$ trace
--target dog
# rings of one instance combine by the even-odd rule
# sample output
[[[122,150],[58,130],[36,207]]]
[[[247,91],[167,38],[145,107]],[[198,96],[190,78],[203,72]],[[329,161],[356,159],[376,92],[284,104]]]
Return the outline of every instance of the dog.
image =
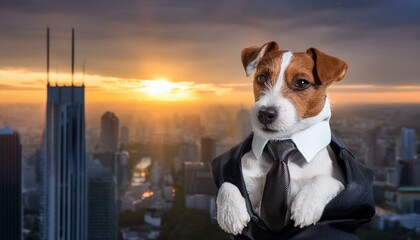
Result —
[[[315,48],[311,48],[304,52],[293,52],[280,49],[278,44],[273,41],[260,46],[254,46],[243,49],[241,54],[242,64],[248,77],[254,72],[253,89],[255,100],[251,112],[251,123],[253,130],[252,149],[241,157],[242,174],[253,210],[259,218],[261,214],[261,202],[267,173],[273,164],[262,153],[265,145],[270,140],[291,139],[305,159],[301,161],[289,161],[288,166],[290,174],[291,190],[288,200],[287,220],[293,222],[293,226],[302,228],[317,223],[320,219],[327,203],[341,192],[345,185],[345,178],[329,145],[331,140],[331,134],[329,123],[331,112],[330,102],[326,93],[327,88],[334,82],[342,80],[348,68],[346,63]],[[217,209],[217,220],[220,227],[229,234],[240,235],[249,222],[250,218],[244,197],[236,186],[228,182],[224,182],[219,189],[216,201]]]

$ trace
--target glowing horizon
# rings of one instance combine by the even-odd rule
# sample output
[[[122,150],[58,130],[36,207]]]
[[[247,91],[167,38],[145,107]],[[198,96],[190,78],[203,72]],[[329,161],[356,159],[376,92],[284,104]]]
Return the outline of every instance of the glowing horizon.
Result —
[[[126,102],[131,101],[136,102],[140,101],[168,103],[181,102],[252,104],[253,100],[252,89],[252,84],[249,79],[244,79],[243,83],[227,82],[222,84],[210,83],[201,83],[190,81],[172,81],[169,77],[152,79],[130,79],[94,74],[87,74],[75,73],[75,84],[80,85],[84,81],[86,88],[86,100],[92,102]],[[337,104],[348,103],[364,104],[375,103],[420,103],[420,85],[385,86],[370,84],[362,85],[358,84],[348,85],[338,83],[332,85],[329,90],[329,95],[332,102]],[[0,69],[0,103],[8,103],[19,102],[23,103],[38,102],[44,102],[46,97],[46,73],[25,69],[9,69]],[[50,76],[51,84],[66,85],[71,84],[71,75],[67,73],[55,73]]]

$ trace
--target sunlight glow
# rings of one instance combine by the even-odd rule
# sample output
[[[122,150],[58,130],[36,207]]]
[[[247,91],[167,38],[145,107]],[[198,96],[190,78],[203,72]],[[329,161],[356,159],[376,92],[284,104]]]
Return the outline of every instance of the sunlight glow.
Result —
[[[149,100],[165,101],[193,100],[194,96],[192,90],[191,92],[191,87],[192,83],[184,82],[174,82],[163,79],[159,79],[155,80],[143,80],[140,82],[140,86],[137,91],[144,94]]]
[[[172,81],[161,78],[152,79],[126,78],[114,77],[85,73],[86,98],[87,102],[140,102],[146,102],[175,103],[179,102],[202,103],[238,103],[252,104],[254,99],[252,92],[252,82],[203,83],[198,81]],[[420,103],[420,85],[385,85],[351,84],[349,85],[334,85],[330,87],[328,93],[333,103],[355,103],[359,104],[378,103]],[[33,71],[29,69],[0,68],[0,103],[44,103],[46,98],[46,77],[45,72]],[[51,73],[50,79],[51,85],[71,85],[71,74],[65,72],[59,74]],[[74,76],[75,85],[82,85],[83,74],[77,72]]]
[[[143,82],[144,87],[140,90],[152,96],[160,95],[164,95],[168,94],[174,89],[177,87],[175,83],[162,79],[159,79],[154,81],[152,80],[147,80]]]

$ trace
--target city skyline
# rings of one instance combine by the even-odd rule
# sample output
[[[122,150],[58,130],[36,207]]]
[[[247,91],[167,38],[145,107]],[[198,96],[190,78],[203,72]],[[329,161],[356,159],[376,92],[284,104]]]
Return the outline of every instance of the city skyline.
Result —
[[[262,44],[271,40],[277,40],[281,47],[295,51],[304,51],[312,45],[347,62],[349,66],[348,74],[342,82],[333,85],[328,92],[332,101],[338,103],[420,103],[420,80],[416,69],[420,62],[420,54],[415,50],[420,47],[418,32],[420,27],[420,20],[417,15],[420,5],[417,1],[395,2],[391,1],[355,2],[328,4],[321,1],[312,2],[298,1],[292,3],[272,2],[265,4],[234,2],[224,3],[187,2],[181,5],[165,1],[154,3],[141,1],[126,5],[109,1],[99,4],[95,1],[85,5],[61,2],[43,3],[32,1],[17,4],[12,1],[3,1],[0,6],[0,18],[5,24],[0,25],[0,31],[4,32],[0,52],[0,103],[21,102],[46,102],[45,48],[45,28],[51,27],[51,83],[65,84],[69,85],[71,76],[69,67],[70,35],[69,29],[75,27],[78,40],[75,83],[86,82],[86,98],[88,102],[137,102],[224,103],[249,104],[253,102],[251,78],[246,78],[240,59],[240,51],[245,47]],[[297,15],[290,14],[297,10],[301,13]],[[92,13],[86,9],[95,9]]]

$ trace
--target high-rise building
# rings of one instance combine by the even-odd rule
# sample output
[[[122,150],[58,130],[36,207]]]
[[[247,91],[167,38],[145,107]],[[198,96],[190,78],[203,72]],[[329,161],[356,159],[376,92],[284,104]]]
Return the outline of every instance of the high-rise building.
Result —
[[[402,128],[401,133],[401,141],[399,145],[399,150],[398,157],[401,159],[413,159],[417,158],[416,150],[416,134],[414,129],[408,128]]]
[[[116,153],[107,151],[104,152],[100,151],[102,152],[97,152],[93,153],[93,158],[99,160],[99,161],[103,167],[108,168],[112,173],[112,174],[116,175],[118,170],[118,165]]]
[[[209,164],[215,156],[216,149],[215,140],[214,138],[208,137],[203,137],[205,138],[201,138],[201,162],[204,162],[205,164]]]
[[[41,222],[41,239],[47,240],[60,239],[68,240],[73,239],[82,240],[87,239],[87,186],[86,163],[85,122],[84,97],[84,86],[52,86],[48,85],[46,119],[44,146],[44,151],[42,175],[42,188],[40,212]]]
[[[88,200],[88,240],[113,240],[117,239],[117,217],[116,187],[115,178],[109,169],[102,166],[99,161],[93,160],[95,161],[89,161],[88,165],[89,181],[88,187],[89,193]]]
[[[117,184],[118,188],[123,189],[128,183],[128,175],[127,170],[128,172],[127,166],[129,158],[129,153],[126,151],[121,151],[116,154],[117,164],[118,168],[116,176],[117,180]]]
[[[9,126],[4,128],[0,128],[0,165],[1,163],[0,171],[0,208],[1,206],[0,215],[0,239],[21,239],[22,223],[22,204],[21,187],[22,183],[21,178],[22,177],[21,173],[22,147],[18,133],[13,131]]]
[[[185,194],[201,194],[214,195],[217,193],[217,189],[214,184],[213,178],[212,178],[210,166],[201,162],[184,162],[184,188]]]
[[[184,162],[183,166],[184,174],[184,184],[185,204],[187,208],[193,208],[207,210],[211,210],[214,203],[214,197],[217,193],[217,189],[214,184],[209,165],[202,162]]]
[[[101,133],[100,138],[101,150],[103,151],[107,151],[115,153],[118,149],[119,129],[119,120],[117,116],[112,112],[107,111],[103,114],[101,118]]]

